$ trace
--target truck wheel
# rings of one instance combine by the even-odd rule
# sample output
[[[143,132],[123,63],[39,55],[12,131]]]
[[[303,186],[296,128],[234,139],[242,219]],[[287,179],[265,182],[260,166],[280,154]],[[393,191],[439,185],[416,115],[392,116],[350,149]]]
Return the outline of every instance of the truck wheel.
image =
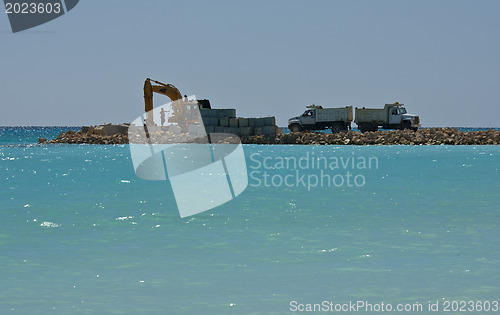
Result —
[[[411,126],[411,122],[407,120],[405,121],[403,121],[402,124],[402,129],[414,129]]]
[[[378,131],[378,126],[374,125],[370,123],[364,123],[358,126],[359,130],[363,133],[369,131]]]
[[[334,123],[331,130],[332,130],[332,133],[338,133],[342,131],[346,130],[345,126],[344,124],[339,122],[340,123]]]
[[[289,128],[291,132],[299,132],[303,130],[302,126],[301,126],[297,124],[292,124],[294,125],[290,125]]]

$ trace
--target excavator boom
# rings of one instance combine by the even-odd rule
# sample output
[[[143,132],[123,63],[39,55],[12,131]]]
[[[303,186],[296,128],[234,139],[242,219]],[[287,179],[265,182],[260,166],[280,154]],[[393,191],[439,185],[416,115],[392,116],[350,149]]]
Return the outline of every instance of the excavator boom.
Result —
[[[165,95],[169,97],[174,103],[178,101],[182,100],[182,95],[178,89],[174,85],[170,84],[165,84],[161,82],[148,78],[145,80],[144,87],[145,110],[147,114],[147,118],[146,120],[147,124],[153,124],[153,92]],[[151,84],[152,82],[159,85],[155,85]]]

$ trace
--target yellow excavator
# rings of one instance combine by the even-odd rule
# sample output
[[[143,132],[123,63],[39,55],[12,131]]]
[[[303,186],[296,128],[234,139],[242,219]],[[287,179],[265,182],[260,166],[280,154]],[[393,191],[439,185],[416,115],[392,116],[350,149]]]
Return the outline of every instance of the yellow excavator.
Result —
[[[150,125],[154,125],[153,116],[153,93],[159,93],[168,96],[172,102],[172,114],[167,121],[170,123],[175,123],[184,129],[194,119],[191,116],[193,106],[197,106],[203,108],[211,108],[209,100],[188,101],[187,99],[183,99],[182,95],[178,89],[172,84],[167,84],[147,78],[144,84],[144,88],[145,110],[147,114],[146,124]],[[151,82],[158,84],[154,86]]]

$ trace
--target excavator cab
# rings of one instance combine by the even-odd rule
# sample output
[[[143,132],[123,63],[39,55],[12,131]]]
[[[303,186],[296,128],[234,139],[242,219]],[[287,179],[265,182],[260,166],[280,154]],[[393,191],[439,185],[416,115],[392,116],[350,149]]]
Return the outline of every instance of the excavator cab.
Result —
[[[208,99],[204,99],[202,100],[198,100],[198,101],[200,108],[207,109],[211,109],[210,101]]]

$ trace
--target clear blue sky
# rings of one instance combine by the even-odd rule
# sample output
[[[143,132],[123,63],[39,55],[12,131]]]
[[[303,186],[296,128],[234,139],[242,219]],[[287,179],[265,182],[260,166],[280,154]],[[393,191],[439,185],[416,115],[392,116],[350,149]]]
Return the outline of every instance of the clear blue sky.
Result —
[[[405,104],[409,112],[420,115],[423,126],[465,126],[500,127],[500,0],[464,1],[457,0],[381,1],[255,1],[82,0],[74,9],[58,19],[24,32],[12,34],[6,13],[0,12],[1,65],[0,70],[0,125],[78,125],[133,121],[144,109],[142,86],[146,77],[173,84],[184,94],[210,99],[214,107],[236,108],[238,116],[251,117],[275,115],[280,126],[286,125],[288,118],[303,112],[305,105],[313,103],[329,107],[352,106],[381,107],[386,103],[398,101]],[[154,98],[156,107],[169,100],[159,95]]]

